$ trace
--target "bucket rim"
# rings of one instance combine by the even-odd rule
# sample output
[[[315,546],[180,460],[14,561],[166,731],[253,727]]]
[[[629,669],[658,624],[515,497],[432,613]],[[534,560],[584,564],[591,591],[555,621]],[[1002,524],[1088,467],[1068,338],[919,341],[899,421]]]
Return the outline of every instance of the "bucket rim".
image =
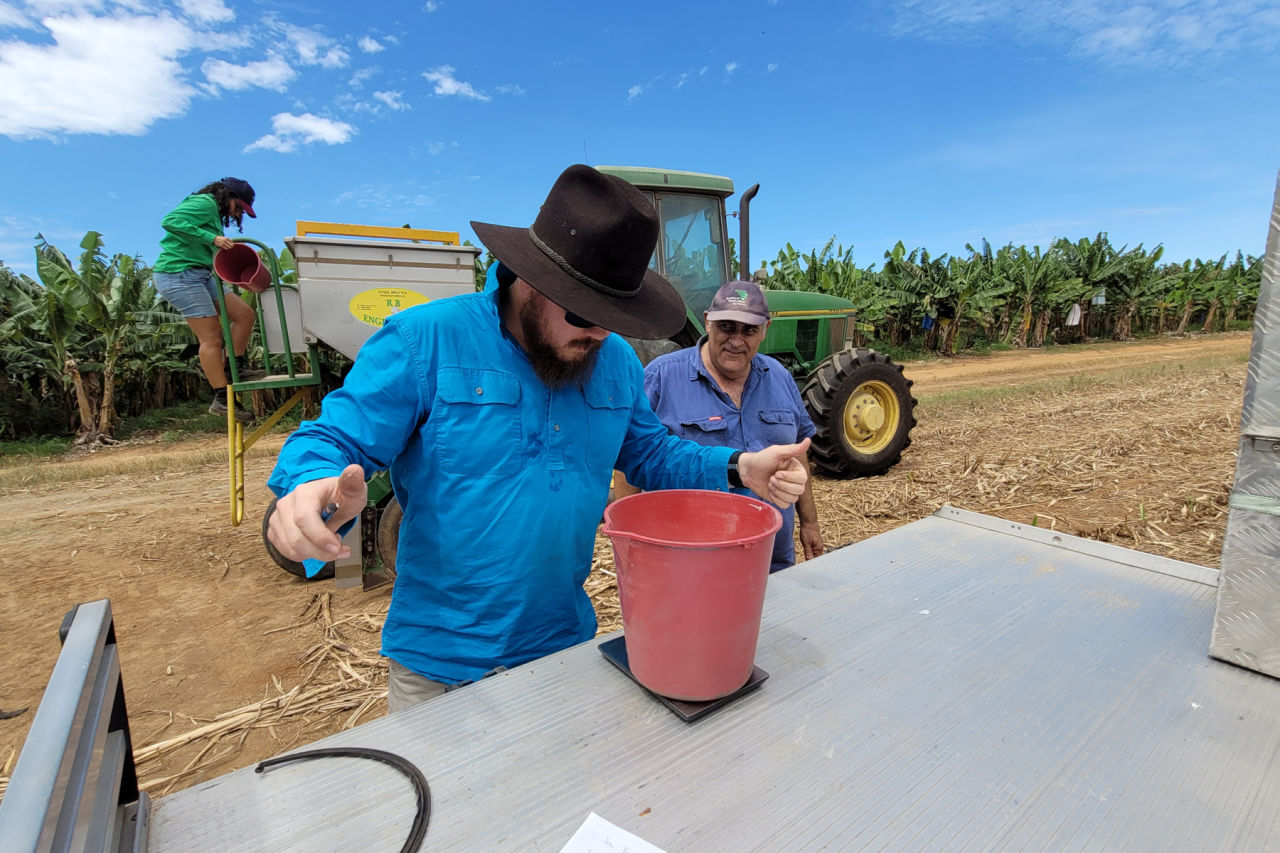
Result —
[[[620,498],[606,505],[603,515],[605,519],[600,531],[609,537],[620,536],[634,541],[663,546],[690,549],[711,549],[737,545],[775,535],[782,526],[782,513],[777,507],[756,497],[737,494],[732,492],[698,489],[668,489],[642,492]],[[662,539],[628,531],[622,531],[612,526],[611,510],[623,504],[657,494],[698,495],[715,500],[732,499],[756,505],[768,511],[771,522],[768,530],[751,536],[693,542],[686,542]]]

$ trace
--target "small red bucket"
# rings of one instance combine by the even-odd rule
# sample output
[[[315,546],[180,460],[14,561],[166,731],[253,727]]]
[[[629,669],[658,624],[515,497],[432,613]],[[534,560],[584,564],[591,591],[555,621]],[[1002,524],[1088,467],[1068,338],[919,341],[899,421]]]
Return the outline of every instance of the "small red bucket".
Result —
[[[657,694],[682,701],[707,701],[731,694],[745,684],[752,673],[774,538],[783,521],[777,509],[762,501],[730,493],[695,490],[670,490],[638,493],[621,499],[605,507],[603,532],[613,541],[628,662],[633,675],[642,686]]]
[[[222,249],[217,252],[214,259],[214,270],[223,281],[230,282],[255,292],[262,292],[269,288],[271,283],[270,273],[263,264],[257,251],[246,243],[236,243],[229,249]]]

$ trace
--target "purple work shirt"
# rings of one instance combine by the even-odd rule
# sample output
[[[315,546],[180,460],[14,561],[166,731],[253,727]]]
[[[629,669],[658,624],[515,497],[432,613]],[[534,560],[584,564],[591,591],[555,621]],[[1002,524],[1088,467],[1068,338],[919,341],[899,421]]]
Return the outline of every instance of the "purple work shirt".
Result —
[[[701,346],[708,340],[705,335],[697,345],[658,357],[647,365],[644,372],[644,390],[655,413],[674,435],[708,446],[729,447],[746,451],[758,451],[772,445],[797,443],[816,432],[792,378],[784,366],[772,357],[758,354],[754,357],[743,391],[741,409],[721,389],[705,368],[700,353]],[[795,564],[794,535],[795,506],[782,511],[783,524],[775,537],[771,573]],[[749,489],[733,489],[737,493],[754,496]]]

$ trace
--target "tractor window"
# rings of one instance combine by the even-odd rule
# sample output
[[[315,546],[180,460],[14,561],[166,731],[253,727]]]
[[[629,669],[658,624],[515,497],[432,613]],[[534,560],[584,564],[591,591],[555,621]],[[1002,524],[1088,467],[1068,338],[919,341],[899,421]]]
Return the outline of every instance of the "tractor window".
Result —
[[[724,283],[727,273],[723,241],[723,217],[721,200],[715,197],[663,193],[657,195],[657,207],[661,222],[661,241],[658,248],[662,256],[660,271],[678,291],[699,321],[719,286]]]

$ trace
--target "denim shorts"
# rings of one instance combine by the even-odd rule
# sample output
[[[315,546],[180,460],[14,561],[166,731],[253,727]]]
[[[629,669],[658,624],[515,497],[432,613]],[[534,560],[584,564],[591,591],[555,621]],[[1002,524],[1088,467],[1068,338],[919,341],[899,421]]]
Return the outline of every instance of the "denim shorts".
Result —
[[[217,295],[215,279],[211,270],[198,267],[192,267],[177,273],[154,272],[153,277],[154,284],[159,295],[181,312],[187,318],[200,318],[217,316]]]

